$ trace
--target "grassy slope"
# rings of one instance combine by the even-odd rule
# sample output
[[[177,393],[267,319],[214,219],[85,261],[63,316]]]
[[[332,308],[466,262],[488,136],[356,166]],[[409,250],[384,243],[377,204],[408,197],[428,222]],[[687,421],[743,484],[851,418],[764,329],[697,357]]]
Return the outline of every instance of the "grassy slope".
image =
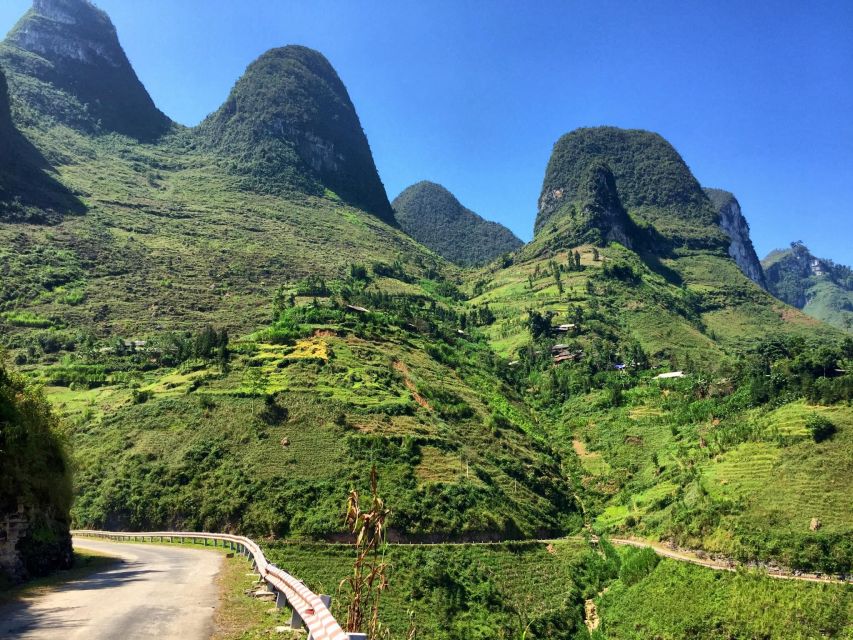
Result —
[[[269,300],[276,287],[311,274],[339,276],[351,262],[385,261],[390,264],[399,259],[429,267],[439,266],[437,259],[407,237],[365,213],[330,200],[306,197],[278,198],[240,191],[213,168],[213,158],[188,150],[179,135],[164,147],[143,146],[119,137],[85,138],[61,126],[50,130],[30,129],[26,134],[67,162],[58,167],[62,178],[88,204],[88,212],[51,227],[11,224],[0,224],[0,258],[4,275],[0,304],[6,313],[25,310],[45,320],[46,326],[131,338],[166,329],[193,327],[212,320],[218,325],[250,330],[267,321]],[[12,324],[4,328],[13,333],[19,329]]]
[[[693,389],[700,376],[683,386],[646,380],[624,394],[622,405],[614,407],[600,390],[576,391],[563,403],[543,399],[554,385],[545,374],[529,379],[530,404],[538,406],[553,445],[567,462],[577,456],[576,471],[586,508],[598,531],[626,531],[653,537],[675,537],[681,543],[737,555],[754,553],[761,532],[786,540],[765,554],[794,565],[803,559],[787,547],[798,536],[807,535],[812,516],[825,522],[822,533],[850,534],[852,497],[841,479],[850,472],[849,407],[822,409],[795,403],[777,409],[729,410],[730,416],[719,426],[721,406],[696,402]],[[578,247],[584,271],[562,272],[563,295],[558,291],[552,264],[567,264],[568,252],[540,252],[537,243],[548,243],[547,235],[520,251],[511,267],[481,272],[472,279],[473,305],[488,305],[498,319],[487,331],[494,349],[511,360],[530,343],[527,309],[555,312],[552,324],[577,322],[579,306],[582,326],[578,335],[552,340],[573,343],[591,353],[602,338],[620,343],[636,340],[650,357],[652,365],[718,373],[716,379],[724,384],[735,354],[765,336],[833,337],[833,330],[776,301],[744,277],[731,260],[699,251],[645,265],[633,254],[615,245],[600,251],[601,261],[594,261],[591,247]],[[804,430],[807,417],[816,412],[826,412],[840,429],[831,442],[815,444]],[[717,450],[706,442],[755,423],[759,425],[753,441]],[[603,277],[607,262],[632,264],[640,279],[635,282]],[[788,440],[778,435],[793,429]],[[562,364],[570,372],[576,365]],[[749,539],[750,552],[742,546]]]
[[[853,620],[853,592],[849,586],[830,586],[769,579],[756,574],[716,572],[664,559],[651,574],[631,586],[618,581],[598,602],[602,635],[609,640],[683,639],[752,638],[803,640],[815,638],[850,639]]]
[[[76,518],[81,524],[138,527],[166,525],[208,529],[237,528],[258,535],[327,535],[341,529],[340,510],[350,487],[362,484],[372,463],[378,464],[383,487],[397,514],[395,527],[411,535],[446,534],[452,536],[534,535],[541,530],[564,531],[568,525],[559,505],[571,500],[560,477],[558,460],[543,442],[536,422],[512,391],[481,365],[482,348],[462,337],[455,341],[460,358],[447,362],[436,349],[441,343],[413,332],[386,326],[371,328],[351,315],[339,324],[304,325],[305,337],[288,346],[245,340],[226,372],[201,362],[135,374],[134,378],[111,374],[103,388],[77,391],[55,386],[47,388],[55,403],[76,423],[74,442],[78,461]],[[265,397],[271,397],[288,414],[271,418],[265,412]],[[151,399],[135,405],[133,391]]]

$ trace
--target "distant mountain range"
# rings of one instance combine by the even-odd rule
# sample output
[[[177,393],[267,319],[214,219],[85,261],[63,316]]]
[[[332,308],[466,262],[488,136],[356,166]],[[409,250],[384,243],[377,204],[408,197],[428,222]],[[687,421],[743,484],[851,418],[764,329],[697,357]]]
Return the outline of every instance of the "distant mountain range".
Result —
[[[815,318],[844,330],[853,331],[853,271],[850,267],[836,264],[831,260],[816,258],[802,242],[794,242],[789,249],[779,249],[772,252],[761,262],[767,279],[768,288],[775,296]]]

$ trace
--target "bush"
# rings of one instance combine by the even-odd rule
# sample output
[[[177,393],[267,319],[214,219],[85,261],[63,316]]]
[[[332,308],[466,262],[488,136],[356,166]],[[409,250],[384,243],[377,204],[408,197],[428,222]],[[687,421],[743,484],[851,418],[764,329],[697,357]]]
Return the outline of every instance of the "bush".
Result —
[[[619,578],[626,586],[630,586],[640,581],[650,574],[658,564],[660,560],[659,556],[650,548],[642,548],[644,549],[631,550],[622,561],[619,573]]]
[[[806,426],[816,444],[822,442],[832,437],[837,431],[836,427],[827,417],[814,413],[807,419]]]

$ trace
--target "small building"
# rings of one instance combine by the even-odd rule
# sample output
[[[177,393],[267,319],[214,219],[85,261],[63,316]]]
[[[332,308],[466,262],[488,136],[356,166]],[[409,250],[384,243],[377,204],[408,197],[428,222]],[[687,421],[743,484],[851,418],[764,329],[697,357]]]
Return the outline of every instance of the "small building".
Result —
[[[665,379],[684,378],[685,376],[684,371],[676,371],[674,372],[669,372],[660,374],[654,377],[656,379]]]
[[[361,314],[364,314],[369,313],[369,310],[367,309],[366,308],[348,304],[346,307],[347,310],[350,311]]]

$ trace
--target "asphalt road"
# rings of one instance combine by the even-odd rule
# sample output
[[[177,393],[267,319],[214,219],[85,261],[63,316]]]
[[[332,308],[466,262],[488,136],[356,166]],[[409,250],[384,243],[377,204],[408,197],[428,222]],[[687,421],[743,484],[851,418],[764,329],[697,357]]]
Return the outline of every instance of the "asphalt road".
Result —
[[[24,600],[0,608],[0,638],[51,640],[127,640],[145,639],[170,640],[207,640],[213,633],[213,616],[218,600],[215,578],[221,567],[222,556],[208,551],[150,545],[134,545],[84,539],[74,540],[75,547],[99,552],[120,558],[118,563],[102,571],[62,585],[49,593]]]

